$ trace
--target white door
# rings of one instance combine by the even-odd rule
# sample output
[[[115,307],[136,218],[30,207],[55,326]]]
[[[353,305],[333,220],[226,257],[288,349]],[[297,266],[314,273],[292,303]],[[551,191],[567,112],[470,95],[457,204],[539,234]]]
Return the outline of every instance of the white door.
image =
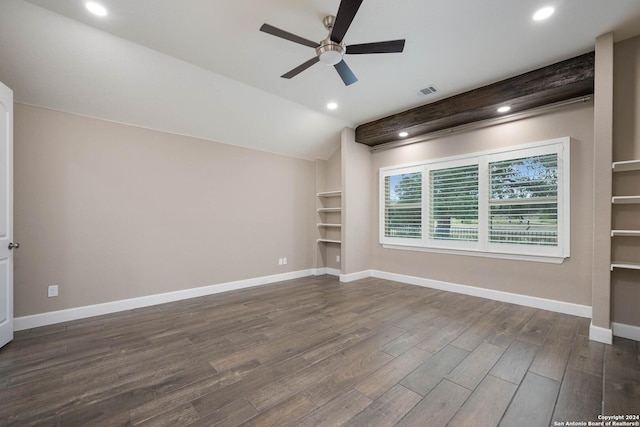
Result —
[[[13,167],[13,92],[0,82],[0,348],[13,339],[13,264],[12,249],[20,246],[12,242],[13,232]]]

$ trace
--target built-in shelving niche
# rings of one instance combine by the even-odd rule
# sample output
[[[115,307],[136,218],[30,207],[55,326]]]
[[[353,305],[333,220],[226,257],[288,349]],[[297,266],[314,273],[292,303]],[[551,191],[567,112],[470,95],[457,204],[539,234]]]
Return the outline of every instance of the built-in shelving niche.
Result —
[[[640,208],[640,195],[636,194],[630,195],[616,195],[612,197],[612,203],[615,214],[615,209],[623,209],[623,204],[635,209],[637,208],[628,205],[638,205]],[[640,270],[640,254],[635,250],[635,255],[631,255],[634,259],[631,261],[613,260],[611,264],[611,270],[617,269]],[[626,161],[612,162],[612,169],[614,173],[640,171],[640,160],[630,160]],[[611,237],[624,239],[629,238],[640,238],[640,228],[629,228],[627,223],[625,228],[615,228],[611,230]],[[623,250],[618,251],[618,249],[624,249],[624,245],[614,243],[613,248],[614,257],[618,256],[616,252],[623,252]],[[640,189],[640,181],[636,187],[635,182],[633,187]],[[626,254],[625,258],[630,255]]]
[[[340,233],[342,225],[341,222],[341,213],[342,209],[340,205],[342,195],[341,191],[327,191],[317,193],[317,196],[320,201],[320,207],[316,210],[321,216],[322,222],[318,223],[317,226],[320,231],[320,236],[317,240],[318,243],[331,244],[341,244]]]

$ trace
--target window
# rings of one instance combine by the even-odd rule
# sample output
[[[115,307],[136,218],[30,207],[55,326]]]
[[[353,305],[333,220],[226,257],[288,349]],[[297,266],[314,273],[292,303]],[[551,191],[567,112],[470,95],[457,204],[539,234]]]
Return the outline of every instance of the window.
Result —
[[[383,207],[384,213],[384,236],[398,242],[409,241],[422,238],[422,188],[423,174],[421,168],[404,168],[400,171],[390,170],[383,175],[384,197]]]
[[[429,240],[461,242],[465,241],[478,242],[478,166],[477,162],[473,164],[452,166],[447,163],[429,168]]]
[[[558,157],[556,153],[510,160],[499,160],[489,163],[490,182],[489,180],[489,242],[501,244],[557,246],[558,206],[557,201],[558,187]]]
[[[381,225],[380,242],[385,245],[409,246],[417,250],[422,250],[527,259],[557,262],[569,256],[569,137],[497,151],[478,153],[446,159],[440,159],[406,167],[382,168],[380,172],[381,202]]]

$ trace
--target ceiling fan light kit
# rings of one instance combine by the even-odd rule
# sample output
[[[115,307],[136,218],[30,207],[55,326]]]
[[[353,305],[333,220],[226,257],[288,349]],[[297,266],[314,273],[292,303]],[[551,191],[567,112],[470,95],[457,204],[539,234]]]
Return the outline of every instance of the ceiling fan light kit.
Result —
[[[343,56],[346,52],[346,48],[343,43],[339,44],[334,42],[328,38],[323,40],[320,45],[316,49],[316,53],[318,57],[320,62],[329,65],[335,65],[343,60]]]
[[[390,53],[399,53],[404,50],[405,39],[368,43],[348,46],[342,41],[363,0],[342,0],[336,16],[326,16],[323,20],[323,24],[329,32],[329,36],[319,43],[314,42],[265,23],[261,26],[260,31],[303,45],[314,48],[316,52],[316,56],[281,76],[286,79],[290,79],[318,62],[329,65],[333,65],[346,86],[355,83],[357,79],[342,57],[346,54],[367,54]]]
[[[326,46],[322,46],[317,49],[319,60],[323,63],[327,65],[335,65],[342,61],[342,57],[345,52],[338,46],[328,45]]]

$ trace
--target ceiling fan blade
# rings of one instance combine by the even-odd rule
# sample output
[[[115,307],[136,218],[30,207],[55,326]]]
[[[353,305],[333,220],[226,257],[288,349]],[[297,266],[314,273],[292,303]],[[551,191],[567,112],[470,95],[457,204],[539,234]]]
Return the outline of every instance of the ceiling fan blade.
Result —
[[[358,10],[363,1],[364,0],[342,0],[338,10],[330,37],[333,42],[341,43]]]
[[[261,26],[260,31],[294,42],[297,43],[314,48],[318,47],[320,45],[318,43],[301,37],[265,23]]]
[[[334,65],[335,68],[342,79],[345,85],[348,86],[358,81],[358,80],[344,60]]]
[[[393,40],[380,42],[368,43],[362,44],[350,45],[346,47],[346,54],[366,54],[389,53],[399,53],[403,51],[405,43],[404,39],[399,40]]]
[[[286,79],[290,79],[305,70],[313,65],[319,61],[318,57],[313,57],[313,58],[309,60],[288,72],[282,75],[281,77]]]

